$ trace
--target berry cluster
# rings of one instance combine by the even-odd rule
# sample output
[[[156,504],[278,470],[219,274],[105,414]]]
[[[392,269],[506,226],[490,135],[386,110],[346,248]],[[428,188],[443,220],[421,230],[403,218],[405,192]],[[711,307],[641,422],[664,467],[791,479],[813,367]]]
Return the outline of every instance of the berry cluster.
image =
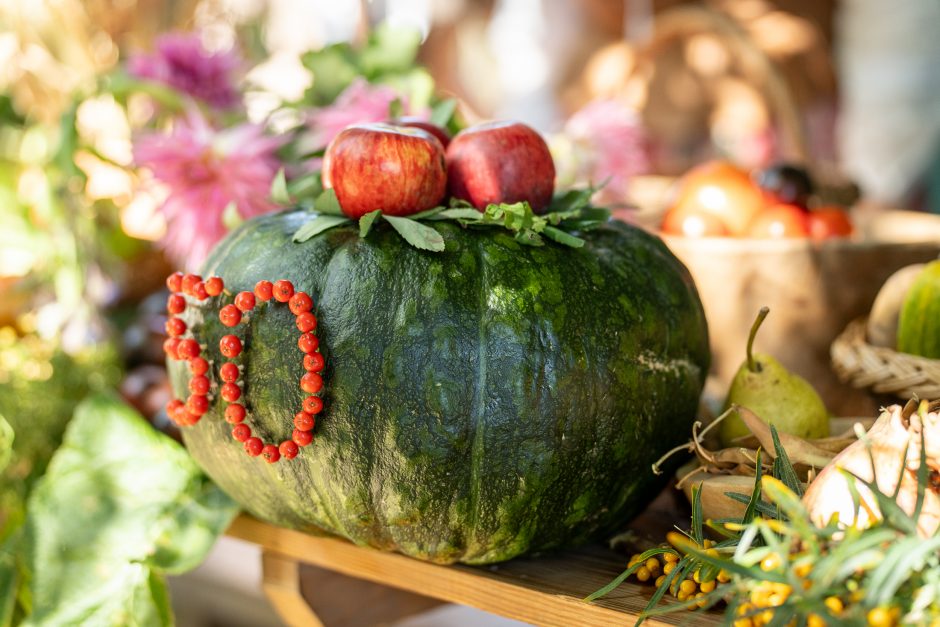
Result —
[[[179,426],[191,426],[197,423],[208,410],[210,383],[208,376],[209,362],[201,356],[202,348],[194,337],[184,337],[187,333],[188,329],[184,320],[178,316],[184,312],[187,304],[186,296],[200,302],[221,294],[224,288],[223,280],[218,277],[211,277],[204,281],[198,275],[175,272],[168,277],[166,283],[170,293],[167,303],[168,319],[165,326],[168,337],[163,346],[165,352],[171,359],[188,361],[192,377],[189,383],[190,395],[185,402],[178,399],[173,399],[167,403],[166,410],[170,419]]]
[[[219,345],[221,354],[229,360],[220,365],[219,376],[222,382],[218,395],[227,403],[224,415],[227,422],[233,425],[232,437],[242,443],[249,456],[261,456],[271,464],[282,458],[293,459],[299,452],[299,448],[312,442],[316,415],[322,411],[323,403],[318,394],[324,386],[321,373],[325,365],[316,334],[317,318],[311,311],[314,303],[308,294],[295,291],[291,281],[280,280],[273,283],[263,280],[256,284],[253,292],[244,291],[237,294],[233,304],[222,306],[218,317],[224,326],[232,328],[248,320],[248,314],[261,304],[271,301],[288,304],[300,334],[297,347],[304,355],[303,363],[305,371],[299,382],[301,389],[308,394],[293,421],[294,429],[291,438],[278,444],[262,442],[245,422],[247,411],[242,399],[242,367],[235,362],[243,350],[242,340],[236,335],[228,334],[222,337]],[[209,379],[205,376],[210,364],[200,356],[201,346],[193,339],[180,339],[187,329],[184,321],[173,316],[185,310],[186,301],[180,292],[200,301],[222,293],[225,284],[217,277],[212,277],[203,284],[199,276],[176,273],[168,278],[167,284],[171,292],[167,307],[170,317],[167,323],[168,340],[164,344],[165,351],[173,359],[188,360],[193,377],[189,386],[192,393],[185,403],[175,399],[168,404],[167,411],[172,420],[183,427],[195,424],[208,409]]]

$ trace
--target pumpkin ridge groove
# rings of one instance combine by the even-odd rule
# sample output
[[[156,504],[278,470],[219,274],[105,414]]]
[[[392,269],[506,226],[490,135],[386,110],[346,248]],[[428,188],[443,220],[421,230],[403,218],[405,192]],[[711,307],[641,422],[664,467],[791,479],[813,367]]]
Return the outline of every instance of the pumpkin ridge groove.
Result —
[[[486,409],[485,396],[486,374],[487,367],[485,345],[485,323],[488,306],[486,265],[483,258],[484,247],[478,239],[473,242],[477,261],[480,283],[478,315],[479,319],[477,341],[477,369],[473,405],[471,416],[473,427],[473,440],[471,445],[470,494],[470,504],[471,520],[468,537],[465,541],[465,552],[470,553],[470,544],[476,545],[478,536],[480,493],[481,489],[480,476],[483,457],[485,413]]]

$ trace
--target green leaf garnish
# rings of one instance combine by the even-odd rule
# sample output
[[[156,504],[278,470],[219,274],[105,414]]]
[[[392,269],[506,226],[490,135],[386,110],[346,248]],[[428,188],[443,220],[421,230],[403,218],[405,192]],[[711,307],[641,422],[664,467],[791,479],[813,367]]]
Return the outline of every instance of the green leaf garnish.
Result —
[[[222,224],[229,230],[233,230],[242,224],[244,220],[240,213],[239,214],[237,203],[234,201],[229,202],[223,211],[222,218]]]
[[[332,188],[323,191],[317,198],[313,205],[314,211],[321,215],[340,216],[344,216],[343,212],[335,192]]]
[[[445,250],[445,243],[443,238],[437,230],[414,220],[407,218],[394,216],[384,215],[384,219],[409,243],[419,249],[439,252]]]
[[[389,118],[394,119],[400,118],[403,115],[404,109],[402,102],[400,98],[394,98],[389,104]]]
[[[430,122],[443,128],[449,128],[456,111],[458,103],[457,99],[451,98],[437,103],[432,109],[430,117]]]
[[[288,191],[284,168],[279,169],[272,182],[270,196],[272,201],[279,205],[286,206],[292,204],[292,200]]]
[[[580,248],[584,246],[584,240],[552,226],[546,226],[543,231],[543,234],[547,237],[557,242],[573,248]]]
[[[373,224],[381,214],[381,210],[375,210],[362,216],[359,220],[359,232],[360,238],[365,238],[368,234]]]
[[[293,240],[296,243],[304,242],[318,234],[335,227],[352,222],[350,219],[343,216],[325,215],[319,215],[312,220],[305,223],[294,233]]]

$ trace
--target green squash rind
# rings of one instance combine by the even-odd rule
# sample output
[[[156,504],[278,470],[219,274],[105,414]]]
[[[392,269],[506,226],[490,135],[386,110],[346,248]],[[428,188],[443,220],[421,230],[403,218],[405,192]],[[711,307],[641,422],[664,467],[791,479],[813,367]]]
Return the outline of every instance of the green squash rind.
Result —
[[[213,479],[252,514],[276,524],[313,532],[322,529],[363,544],[438,562],[488,563],[578,542],[620,523],[643,506],[663,483],[649,468],[661,453],[687,438],[710,361],[704,313],[690,275],[659,239],[636,228],[614,222],[584,234],[584,248],[522,246],[505,233],[436,223],[447,244],[442,254],[415,250],[384,224],[361,240],[354,226],[336,228],[296,245],[290,237],[310,215],[297,210],[257,218],[244,224],[217,246],[203,273],[220,275],[231,294],[252,289],[257,280],[286,278],[313,297],[325,367],[324,411],[318,418],[315,441],[296,458],[272,464],[247,456],[222,418],[224,403],[216,402],[196,427],[183,430],[189,451]],[[258,309],[251,327],[240,326],[250,427],[266,441],[279,442],[290,437],[291,421],[304,395],[297,384],[303,371],[293,318],[285,305]],[[207,348],[215,373],[221,363],[217,339],[227,332],[217,320],[217,309],[189,308],[185,317]],[[176,396],[185,398],[186,365],[170,363]]]
[[[934,359],[940,359],[940,260],[930,263],[920,272],[905,297],[899,319],[898,330],[898,350],[902,352]]]

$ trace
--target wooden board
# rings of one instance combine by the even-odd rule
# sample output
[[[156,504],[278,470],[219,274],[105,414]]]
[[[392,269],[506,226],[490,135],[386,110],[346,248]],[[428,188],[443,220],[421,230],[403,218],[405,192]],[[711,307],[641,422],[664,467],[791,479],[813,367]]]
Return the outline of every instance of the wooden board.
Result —
[[[263,550],[346,575],[394,587],[444,601],[472,606],[499,615],[537,625],[568,627],[575,625],[584,626],[631,625],[642,610],[653,590],[651,586],[626,583],[606,597],[592,604],[584,603],[581,599],[606,584],[625,568],[625,556],[598,545],[550,556],[521,559],[487,567],[441,566],[399,555],[356,546],[346,540],[316,536],[272,526],[246,515],[236,519],[228,531],[228,535],[259,545]],[[683,611],[644,623],[650,626],[693,622],[698,625],[720,625],[720,614],[693,614]]]

